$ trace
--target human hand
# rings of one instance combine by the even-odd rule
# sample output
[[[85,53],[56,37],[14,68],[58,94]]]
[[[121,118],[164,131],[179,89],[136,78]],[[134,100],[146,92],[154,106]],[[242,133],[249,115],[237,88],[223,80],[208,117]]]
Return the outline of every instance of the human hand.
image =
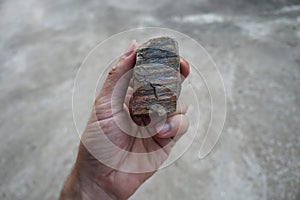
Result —
[[[133,91],[131,79],[131,71],[135,64],[135,54],[136,44],[132,43],[126,51],[126,52],[112,68],[109,73],[105,82],[99,94],[95,99],[94,110],[88,122],[80,143],[77,159],[73,169],[65,184],[61,194],[61,199],[128,199],[144,181],[154,174],[159,167],[167,158],[173,145],[188,129],[188,119],[185,115],[187,108],[183,102],[177,104],[177,109],[175,113],[167,116],[164,124],[159,123],[164,119],[155,118],[151,118],[151,124],[147,126],[139,126],[135,123],[138,119],[132,120],[130,113],[130,104]],[[180,63],[180,72],[185,79],[189,73],[189,64],[181,58]]]

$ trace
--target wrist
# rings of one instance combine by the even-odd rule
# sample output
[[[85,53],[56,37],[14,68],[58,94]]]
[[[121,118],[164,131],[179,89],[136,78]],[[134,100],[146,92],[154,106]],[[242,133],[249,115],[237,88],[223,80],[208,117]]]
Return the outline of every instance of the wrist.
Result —
[[[91,180],[87,178],[88,177],[83,174],[82,175],[78,169],[78,167],[76,163],[75,165],[67,179],[64,185],[60,195],[60,200],[72,200],[93,199],[103,199],[112,200],[117,199],[112,195],[110,194],[106,191],[99,185],[95,183]]]
[[[76,200],[79,199],[83,199],[82,196],[81,190],[81,186],[80,182],[78,178],[77,170],[74,168],[76,168],[75,165],[70,174],[67,178],[62,189],[59,200],[67,200],[72,199]]]

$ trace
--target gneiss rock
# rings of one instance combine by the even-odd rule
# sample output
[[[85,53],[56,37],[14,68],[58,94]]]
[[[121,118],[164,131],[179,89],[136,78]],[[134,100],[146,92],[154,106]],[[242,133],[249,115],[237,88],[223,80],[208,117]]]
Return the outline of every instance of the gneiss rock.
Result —
[[[176,111],[176,105],[179,95],[181,87],[180,68],[180,61],[177,41],[168,37],[160,37],[158,38],[154,38],[147,41],[138,48],[136,56],[136,63],[133,74],[133,88],[134,90],[132,106],[132,114],[135,116],[142,116],[152,114],[150,113],[155,112],[160,116],[172,113]]]

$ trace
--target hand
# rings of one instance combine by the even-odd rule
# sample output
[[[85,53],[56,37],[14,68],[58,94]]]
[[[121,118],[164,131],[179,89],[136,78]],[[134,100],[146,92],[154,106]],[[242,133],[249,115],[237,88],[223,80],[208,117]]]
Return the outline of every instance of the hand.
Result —
[[[136,125],[131,119],[129,106],[133,91],[131,80],[131,71],[135,64],[135,54],[136,44],[132,43],[129,47],[126,52],[111,69],[101,91],[95,101],[94,110],[88,122],[80,143],[77,159],[73,169],[64,186],[61,195],[61,199],[128,199],[144,181],[154,174],[159,167],[167,158],[173,145],[188,129],[188,119],[185,115],[187,108],[183,103],[178,104],[176,112],[167,117],[163,126],[153,119],[151,126],[143,127]],[[183,77],[187,77],[189,73],[189,64],[181,58],[180,63],[180,70]],[[146,134],[149,137],[142,137]]]

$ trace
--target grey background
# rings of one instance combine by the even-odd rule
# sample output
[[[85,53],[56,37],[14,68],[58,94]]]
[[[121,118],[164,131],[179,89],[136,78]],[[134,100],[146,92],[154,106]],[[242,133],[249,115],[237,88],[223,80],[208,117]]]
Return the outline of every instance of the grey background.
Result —
[[[114,34],[137,27],[154,26],[170,28],[185,33],[200,42],[207,50],[218,66],[224,79],[227,96],[227,118],[221,139],[211,154],[205,160],[198,160],[197,155],[201,141],[197,140],[182,158],[169,167],[158,172],[139,189],[132,199],[265,199],[284,199],[295,200],[300,198],[300,132],[300,53],[300,2],[279,0],[265,1],[251,0],[239,1],[229,0],[173,1],[169,0],[145,1],[74,1],[66,0],[54,1],[22,0],[11,1],[0,1],[0,103],[1,107],[0,122],[0,199],[57,199],[62,185],[74,161],[79,141],[72,118],[71,95],[75,74],[87,52],[100,42]]]

